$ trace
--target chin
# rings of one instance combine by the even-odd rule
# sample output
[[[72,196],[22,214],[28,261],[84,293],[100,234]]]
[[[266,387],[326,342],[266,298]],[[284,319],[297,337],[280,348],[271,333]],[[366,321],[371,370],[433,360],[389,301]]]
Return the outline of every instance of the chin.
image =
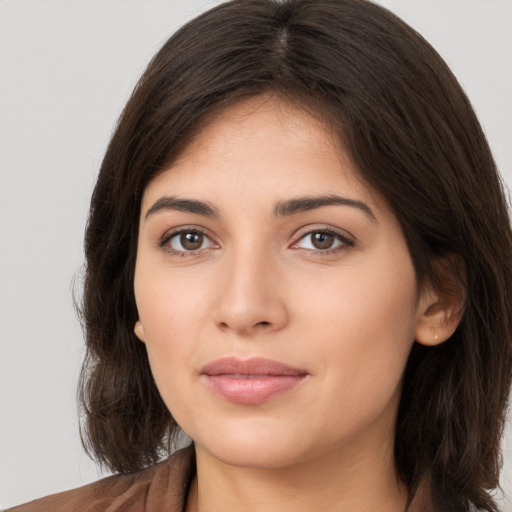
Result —
[[[300,461],[302,458],[296,450],[292,450],[286,446],[275,446],[268,442],[263,445],[259,442],[245,443],[242,444],[228,441],[227,443],[217,443],[212,446],[199,446],[203,449],[206,450],[209,454],[225,464],[236,467],[255,469],[278,469],[292,465]]]
[[[279,428],[275,426],[261,426],[253,425],[247,428],[241,425],[237,427],[217,429],[212,428],[207,432],[187,432],[193,440],[198,450],[203,450],[220,461],[231,466],[251,468],[278,468],[294,464],[304,456],[304,447],[289,429]]]

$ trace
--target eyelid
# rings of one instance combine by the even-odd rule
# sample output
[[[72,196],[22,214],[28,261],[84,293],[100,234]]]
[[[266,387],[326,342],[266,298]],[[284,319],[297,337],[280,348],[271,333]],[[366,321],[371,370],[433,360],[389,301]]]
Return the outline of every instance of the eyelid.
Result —
[[[289,247],[295,250],[302,250],[325,255],[350,249],[356,244],[356,238],[346,231],[341,229],[323,225],[317,226],[308,225],[300,229],[293,237],[294,241]],[[194,225],[177,226],[167,230],[157,241],[157,247],[166,251],[173,255],[184,256],[192,256],[211,249],[219,248],[219,244],[215,240],[215,238],[208,229]],[[170,247],[169,242],[174,237],[186,232],[195,232],[200,233],[211,242],[211,246],[200,249],[187,251],[177,250]],[[314,233],[326,233],[332,235],[342,242],[341,245],[328,249],[312,249],[296,247],[299,242],[309,235]]]
[[[290,247],[296,250],[303,250],[326,255],[327,254],[331,254],[340,251],[351,249],[356,243],[356,238],[344,230],[327,226],[310,226],[302,228],[295,234],[294,239],[295,240]],[[328,249],[311,249],[295,247],[301,240],[314,233],[326,233],[335,237],[343,243],[336,247]]]
[[[219,244],[214,239],[210,232],[206,228],[193,225],[185,225],[172,228],[168,230],[158,239],[157,246],[158,248],[162,249],[171,254],[181,256],[192,256],[212,248],[218,248]],[[192,232],[200,233],[211,242],[211,246],[204,248],[190,251],[173,249],[169,244],[170,240],[179,235],[185,233],[190,233]]]

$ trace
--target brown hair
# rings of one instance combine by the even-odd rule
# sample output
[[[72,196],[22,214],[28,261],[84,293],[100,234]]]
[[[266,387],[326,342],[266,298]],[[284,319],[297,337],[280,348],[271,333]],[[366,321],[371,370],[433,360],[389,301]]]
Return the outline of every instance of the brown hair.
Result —
[[[487,141],[465,94],[443,60],[422,37],[387,10],[363,0],[235,0],[219,5],[190,22],[170,38],[148,66],[120,118],[103,161],[92,199],[85,241],[86,271],[82,310],[88,350],[81,377],[80,396],[84,414],[83,437],[86,448],[102,464],[121,473],[136,470],[155,462],[168,451],[179,430],[159,395],[150,370],[144,345],[132,333],[137,317],[133,286],[140,203],[145,186],[176,157],[203,125],[208,115],[247,96],[271,92],[309,109],[335,127],[362,177],[383,195],[403,227],[420,284],[465,290],[465,310],[459,327],[450,340],[433,348],[414,344],[406,369],[396,429],[395,458],[398,474],[412,489],[424,475],[430,478],[435,495],[447,510],[469,510],[471,505],[491,512],[497,509],[487,490],[498,486],[500,441],[511,380],[512,358],[511,313],[512,267],[511,233],[505,198]]]

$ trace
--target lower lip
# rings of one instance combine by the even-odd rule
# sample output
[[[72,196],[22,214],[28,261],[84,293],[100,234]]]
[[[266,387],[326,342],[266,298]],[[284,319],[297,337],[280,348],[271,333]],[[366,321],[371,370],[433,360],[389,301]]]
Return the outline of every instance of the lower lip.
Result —
[[[236,377],[224,375],[205,376],[211,389],[218,395],[230,402],[250,405],[262,403],[275,396],[290,390],[294,388],[303,381],[306,375],[260,376],[247,378],[241,377]]]

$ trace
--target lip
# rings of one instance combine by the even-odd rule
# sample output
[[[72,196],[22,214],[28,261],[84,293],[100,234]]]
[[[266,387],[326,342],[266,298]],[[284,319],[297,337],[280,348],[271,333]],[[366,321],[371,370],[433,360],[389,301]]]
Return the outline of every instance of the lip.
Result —
[[[280,394],[293,389],[303,381],[309,373],[305,370],[292,367],[281,362],[263,358],[254,358],[246,360],[242,360],[232,357],[217,359],[203,367],[200,373],[206,381],[210,389],[219,396],[230,402],[249,405],[262,403]]]

